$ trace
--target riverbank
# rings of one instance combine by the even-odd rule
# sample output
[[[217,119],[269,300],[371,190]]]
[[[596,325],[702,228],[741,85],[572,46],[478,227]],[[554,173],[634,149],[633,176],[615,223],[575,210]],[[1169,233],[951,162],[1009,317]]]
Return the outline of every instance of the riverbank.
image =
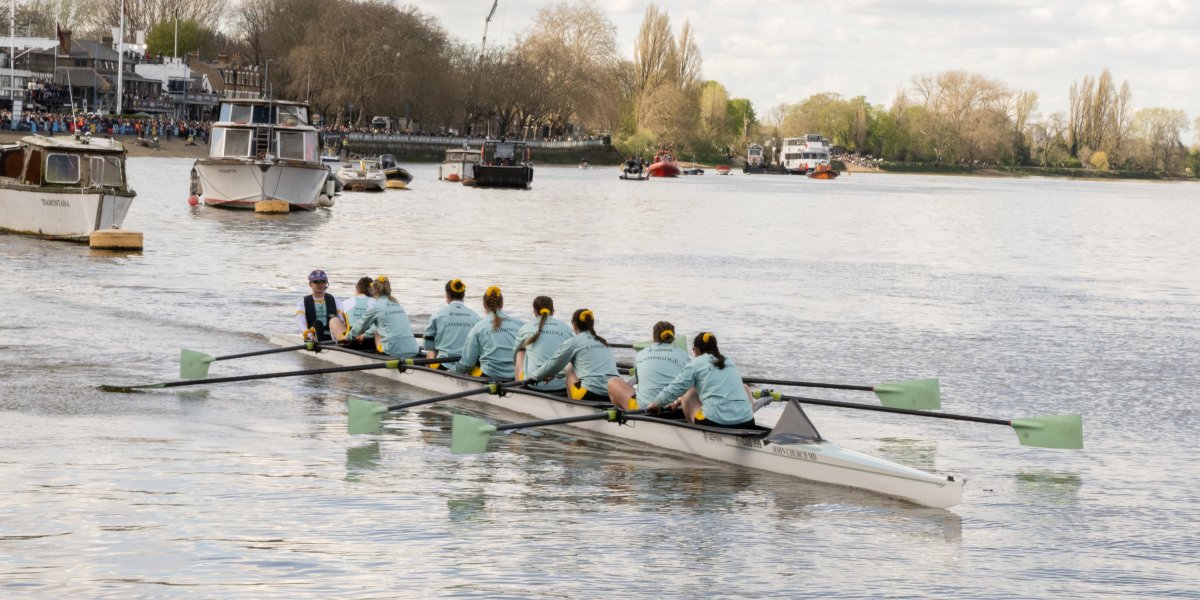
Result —
[[[1195,178],[1182,175],[1169,175],[1159,172],[1120,170],[1101,171],[1094,169],[1025,166],[991,165],[984,167],[975,167],[960,165],[882,162],[877,169],[858,167],[852,172],[875,172],[873,173],[963,175],[993,177],[1025,177],[1029,176],[1089,179],[1183,181],[1195,181]]]
[[[208,146],[200,141],[190,146],[185,139],[173,138],[168,140],[161,138],[157,147],[151,147],[140,145],[134,136],[118,136],[116,139],[124,144],[128,157],[138,158],[143,157],[178,158],[199,158],[205,156]],[[30,134],[26,132],[0,131],[0,143],[16,143]]]

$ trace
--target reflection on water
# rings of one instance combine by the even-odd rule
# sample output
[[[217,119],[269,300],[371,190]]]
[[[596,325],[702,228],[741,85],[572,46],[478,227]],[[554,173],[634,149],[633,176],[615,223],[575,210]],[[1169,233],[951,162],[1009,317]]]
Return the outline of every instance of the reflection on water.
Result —
[[[1195,596],[1196,536],[1184,524],[1200,520],[1191,447],[1197,435],[1195,347],[1200,347],[1200,281],[1194,275],[1200,217],[1194,186],[1058,180],[856,176],[829,182],[735,175],[633,183],[617,181],[615,171],[541,168],[532,191],[501,195],[436,181],[436,165],[413,165],[414,188],[402,196],[345,194],[333,209],[277,217],[185,205],[189,161],[132,159],[128,175],[140,193],[126,223],[147,236],[144,253],[92,253],[84,246],[0,235],[5,314],[0,343],[0,589],[8,597],[156,596],[173,589],[201,597],[498,597],[976,597]],[[583,432],[553,427],[494,437],[484,456],[449,453],[449,418],[455,411],[512,423],[526,418],[453,401],[389,416],[381,435],[348,437],[344,404],[350,396],[397,403],[422,394],[361,374],[308,376],[132,394],[104,394],[95,385],[174,380],[183,346],[218,355],[263,349],[265,332],[287,330],[314,267],[328,271],[334,295],[347,296],[359,275],[390,274],[395,292],[418,327],[444,303],[443,282],[463,277],[472,308],[487,284],[503,287],[510,313],[525,319],[533,296],[551,294],[561,315],[585,306],[595,311],[602,334],[615,342],[642,339],[657,320],[672,320],[680,332],[718,331],[722,349],[746,375],[859,384],[937,376],[947,412],[1004,418],[1081,411],[1087,420],[1088,450],[1072,452],[1021,447],[1003,428],[815,407],[808,413],[823,435],[848,447],[922,469],[966,476],[965,503],[949,511],[925,509],[861,492],[718,464]],[[213,377],[322,367],[307,357],[279,354],[213,364]],[[862,395],[811,392],[815,396],[863,403]]]

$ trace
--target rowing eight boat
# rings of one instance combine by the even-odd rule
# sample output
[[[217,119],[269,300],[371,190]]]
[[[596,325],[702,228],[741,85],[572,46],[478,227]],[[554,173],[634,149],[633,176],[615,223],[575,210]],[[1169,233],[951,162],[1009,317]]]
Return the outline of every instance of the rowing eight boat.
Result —
[[[810,481],[856,488],[930,507],[948,508],[961,502],[964,479],[935,475],[841,447],[820,437],[797,402],[788,405],[773,431],[720,429],[693,425],[665,419],[640,419],[632,427],[619,427],[604,421],[575,422],[572,427],[723,462],[793,476]],[[489,394],[481,388],[484,380],[411,365],[400,370],[384,369],[368,371],[372,375],[387,377],[407,385],[440,394],[448,394],[478,389],[478,394],[469,396],[471,400],[528,415],[540,420],[589,415],[608,405],[575,401],[511,389],[516,395],[504,397]],[[351,352],[326,350],[312,356],[342,366],[366,365],[379,361],[383,356]],[[302,343],[301,336],[292,334],[271,334],[270,343],[280,346],[294,346]]]

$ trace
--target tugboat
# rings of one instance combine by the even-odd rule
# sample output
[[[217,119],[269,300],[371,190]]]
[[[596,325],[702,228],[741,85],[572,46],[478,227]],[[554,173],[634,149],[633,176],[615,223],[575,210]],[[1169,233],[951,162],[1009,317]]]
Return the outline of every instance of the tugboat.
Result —
[[[502,140],[498,141],[488,141],[484,143],[480,156],[481,162],[474,166],[474,187],[494,187],[528,189],[533,178],[533,171],[528,145],[522,142]]]

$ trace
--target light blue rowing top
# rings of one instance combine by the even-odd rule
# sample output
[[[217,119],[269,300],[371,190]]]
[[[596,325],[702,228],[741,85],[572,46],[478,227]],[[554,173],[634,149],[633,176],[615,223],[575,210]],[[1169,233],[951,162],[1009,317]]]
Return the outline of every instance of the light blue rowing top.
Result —
[[[462,301],[455,300],[448,303],[433,315],[424,333],[424,350],[436,350],[436,356],[461,355],[472,327],[480,320],[480,316],[473,310],[467,307]]]
[[[637,352],[635,359],[635,375],[637,386],[638,405],[646,409],[663,389],[667,387],[682,370],[689,361],[689,357],[686,351],[673,344],[655,342]],[[673,398],[663,403],[673,402]]]
[[[662,405],[672,402],[692,387],[696,389],[701,401],[703,414],[706,419],[722,425],[734,425],[753,420],[753,411],[746,394],[740,374],[731,360],[726,358],[724,369],[719,369],[714,365],[715,356],[703,354],[692,359],[666,388],[650,401],[656,405]]]
[[[488,312],[469,331],[460,361],[448,367],[459,373],[469,372],[478,362],[483,372],[490,377],[506,379],[512,379],[515,374],[514,359],[517,333],[523,322],[511,317],[502,311],[498,311],[501,321],[499,330],[493,330],[493,312]]]
[[[567,342],[562,344],[550,359],[533,373],[526,372],[526,377],[540,379],[562,371],[569,363],[585,389],[599,395],[608,396],[608,383],[611,378],[619,376],[614,358],[609,347],[600,342],[589,332],[584,331],[573,337]]]
[[[538,339],[532,344],[524,349],[525,355],[522,371],[527,374],[536,371],[550,359],[560,347],[574,336],[571,327],[564,322],[554,317],[547,317],[546,322]],[[550,382],[532,385],[532,388],[549,391],[558,391],[566,388],[565,372],[560,370]],[[540,317],[523,325],[518,332],[516,340],[518,348],[536,333]]]
[[[407,315],[403,307],[386,297],[375,298],[374,305],[365,312],[361,322],[355,324],[347,334],[347,337],[356,337],[374,324],[385,354],[400,358],[408,358],[416,356],[419,350]]]
[[[374,304],[374,298],[364,295],[355,295],[354,302],[348,309],[343,311],[346,318],[346,324],[347,328],[353,327],[354,324],[360,323],[367,310]],[[375,328],[372,327],[365,331],[366,338],[372,338],[375,334]]]

